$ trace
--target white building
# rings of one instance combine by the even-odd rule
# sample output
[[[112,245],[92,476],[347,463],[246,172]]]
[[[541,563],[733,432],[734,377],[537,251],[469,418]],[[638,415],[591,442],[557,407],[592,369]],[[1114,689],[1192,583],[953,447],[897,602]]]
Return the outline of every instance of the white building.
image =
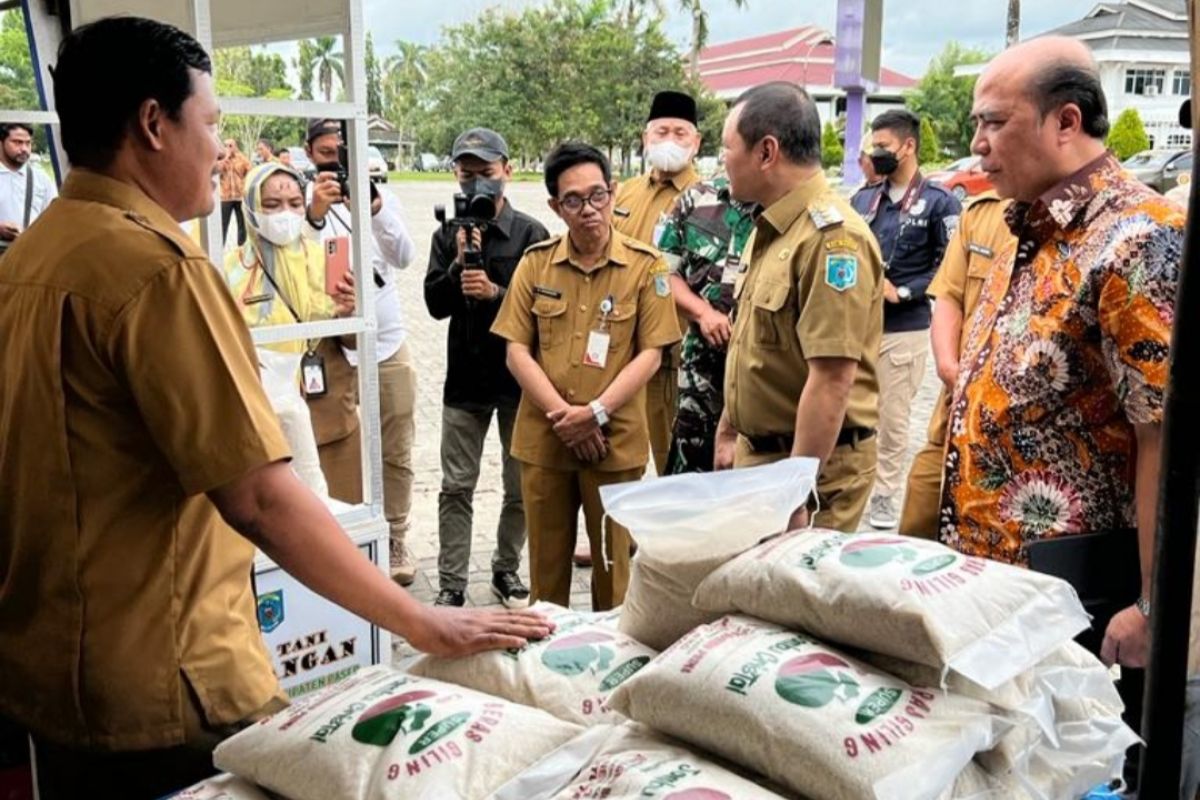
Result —
[[[1099,64],[1102,83],[1109,105],[1110,119],[1114,121],[1124,109],[1132,107],[1138,110],[1154,148],[1179,148],[1191,146],[1191,133],[1178,125],[1179,106],[1191,93],[1188,23],[1186,0],[1128,0],[1124,2],[1100,3],[1082,19],[1047,32],[1042,35],[1062,35],[1081,40],[1091,49]]]

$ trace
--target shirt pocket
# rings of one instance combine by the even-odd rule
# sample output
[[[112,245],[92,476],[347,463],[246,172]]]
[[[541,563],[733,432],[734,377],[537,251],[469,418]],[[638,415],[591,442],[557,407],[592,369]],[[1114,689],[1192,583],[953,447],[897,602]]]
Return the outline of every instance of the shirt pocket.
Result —
[[[617,303],[608,318],[608,331],[610,338],[610,351],[614,351],[628,346],[632,340],[636,325],[637,303]]]
[[[754,341],[756,345],[769,350],[776,350],[785,348],[791,326],[790,315],[787,310],[787,302],[792,288],[787,284],[771,282],[762,282],[754,287],[750,301],[753,308]]]
[[[561,346],[567,337],[567,321],[566,316],[567,304],[566,300],[558,300],[541,297],[536,297],[532,311],[537,320],[538,343],[540,350],[545,351]]]

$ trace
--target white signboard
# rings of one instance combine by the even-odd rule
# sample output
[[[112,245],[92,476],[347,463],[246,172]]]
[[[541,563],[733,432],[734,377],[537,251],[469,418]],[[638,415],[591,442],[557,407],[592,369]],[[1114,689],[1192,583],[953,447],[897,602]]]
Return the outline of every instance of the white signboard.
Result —
[[[379,631],[372,625],[311,591],[281,569],[273,568],[256,574],[258,621],[282,687],[291,698],[314,691],[351,675],[361,667],[379,663]],[[359,547],[373,562],[373,544],[367,543]]]

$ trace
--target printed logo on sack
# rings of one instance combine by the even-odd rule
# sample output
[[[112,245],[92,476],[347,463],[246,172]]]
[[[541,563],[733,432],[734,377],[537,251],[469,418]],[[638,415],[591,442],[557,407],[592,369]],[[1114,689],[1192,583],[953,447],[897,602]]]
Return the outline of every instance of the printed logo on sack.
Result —
[[[867,569],[877,568],[895,562],[906,564],[916,561],[920,555],[919,551],[908,539],[888,537],[858,538],[842,548],[839,560],[843,565],[854,568]],[[912,575],[921,577],[938,572],[955,563],[959,559],[956,555],[944,553],[920,561],[911,567]]]
[[[614,636],[600,632],[582,632],[561,637],[550,643],[542,653],[541,660],[545,667],[564,676],[573,677],[588,671],[594,673],[609,669],[616,653],[610,645],[614,642]]]
[[[283,590],[276,590],[259,596],[257,603],[257,616],[261,631],[266,635],[276,630],[284,621],[285,613]]]
[[[852,669],[847,661],[827,653],[813,653],[790,659],[779,668],[775,682],[776,693],[786,701],[806,708],[819,709],[837,699],[842,702],[849,702],[859,695],[859,683],[847,672]]]
[[[432,714],[432,709],[423,701],[436,697],[435,693],[427,690],[414,690],[384,700],[367,709],[358,719],[352,730],[352,738],[360,743],[384,747],[390,745],[399,733],[411,734],[421,730]]]
[[[663,800],[734,800],[731,796],[721,791],[707,788],[689,788],[666,796]]]

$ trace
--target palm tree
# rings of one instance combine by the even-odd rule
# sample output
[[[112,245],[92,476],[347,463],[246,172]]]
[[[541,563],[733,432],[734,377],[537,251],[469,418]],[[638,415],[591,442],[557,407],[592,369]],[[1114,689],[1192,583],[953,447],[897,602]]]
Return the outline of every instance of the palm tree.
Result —
[[[1011,47],[1019,42],[1020,34],[1020,0],[1009,0],[1008,5],[1008,9],[1006,33],[1006,46]]]
[[[412,134],[412,122],[420,94],[428,80],[428,67],[426,62],[427,48],[411,41],[396,40],[397,53],[386,59],[383,68],[383,103],[386,116],[394,122],[403,134]]]
[[[666,15],[665,0],[614,0],[613,6],[625,19],[626,25],[631,28],[635,27],[640,19],[643,12],[649,7],[654,13],[656,18],[661,19]]]
[[[337,37],[329,36],[316,38],[313,54],[314,63],[316,68],[318,82],[326,102],[331,102],[333,95],[333,81],[335,74],[344,88],[345,83],[343,53],[334,51],[337,44]]]
[[[708,12],[704,9],[702,0],[679,0],[680,9],[692,17],[692,32],[689,56],[691,74],[694,80],[699,80],[699,57],[707,42],[708,36]],[[743,9],[747,6],[747,0],[732,0],[736,8]]]

